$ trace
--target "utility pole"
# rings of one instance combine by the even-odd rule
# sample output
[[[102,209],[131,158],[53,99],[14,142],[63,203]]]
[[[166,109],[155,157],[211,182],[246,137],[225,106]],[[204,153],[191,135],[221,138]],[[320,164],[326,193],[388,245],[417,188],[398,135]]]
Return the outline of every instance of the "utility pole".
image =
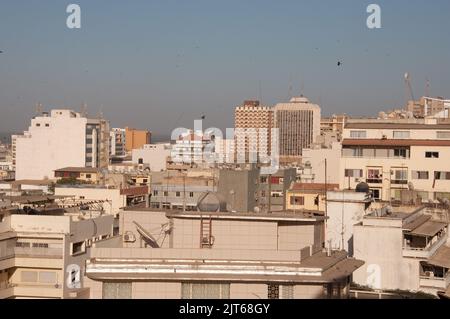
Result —
[[[325,158],[325,216],[327,216],[327,193],[328,189],[327,172],[327,158]]]

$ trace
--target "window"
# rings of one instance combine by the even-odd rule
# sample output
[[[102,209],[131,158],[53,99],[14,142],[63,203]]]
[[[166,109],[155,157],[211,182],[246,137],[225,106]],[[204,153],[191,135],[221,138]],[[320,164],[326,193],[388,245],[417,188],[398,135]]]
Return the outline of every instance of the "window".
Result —
[[[71,246],[71,253],[72,255],[76,255],[85,253],[86,249],[84,240],[83,242],[72,243]]]
[[[214,283],[182,283],[181,299],[230,299],[230,284]]]
[[[158,190],[154,190],[153,193],[154,196],[158,196]]]
[[[31,244],[28,242],[16,242],[16,247],[23,248],[30,248]]]
[[[132,297],[132,283],[130,282],[103,282],[103,284],[102,291],[103,289],[102,295],[103,299],[131,299]]]
[[[138,160],[138,164],[143,164],[143,158],[139,158]]]
[[[291,196],[290,199],[290,204],[293,205],[298,205],[303,206],[305,204],[305,200],[304,196]]]
[[[89,179],[91,179],[92,175],[90,174],[86,174],[86,178]]]
[[[367,137],[367,132],[365,131],[350,131],[350,137],[353,138],[358,138],[363,139]]]
[[[426,158],[439,158],[439,152],[426,152],[425,155]]]
[[[37,122],[36,127],[40,127],[41,125],[42,124],[38,123]]]
[[[194,192],[189,192],[189,197],[192,198],[194,197]]]
[[[450,180],[450,172],[439,171],[435,171],[434,178],[437,180]]]
[[[405,158],[407,157],[407,149],[403,148],[399,148],[401,149],[394,149],[394,157],[398,157]]]
[[[448,132],[443,131],[441,132],[437,132],[437,139],[450,139],[450,134],[449,130]]]
[[[168,191],[164,191],[164,196],[167,197],[168,197]]]
[[[36,271],[21,271],[21,282],[36,283],[38,282],[38,272]]]
[[[44,125],[47,127],[51,126],[47,123]]]
[[[381,190],[379,189],[373,189],[371,190],[372,196],[375,199],[379,199],[377,200],[381,199]]]
[[[363,178],[363,170],[359,169],[346,169],[345,172],[345,177]]]
[[[181,196],[180,192],[176,192],[176,197],[180,197]]]
[[[367,178],[367,183],[382,183],[382,174],[380,169],[368,169]]]
[[[396,139],[409,139],[410,137],[410,132],[408,131],[394,131],[393,134],[393,138]]]
[[[428,180],[429,178],[429,172],[427,171],[412,171],[412,179],[423,180]]]
[[[362,148],[353,148],[352,151],[353,154],[351,155],[354,157],[361,157],[363,156],[363,152]]]
[[[265,184],[267,183],[267,178],[268,177],[264,176],[260,178],[260,183]]]
[[[395,184],[407,184],[408,176],[408,170],[406,169],[394,169],[394,180],[392,180],[392,183]]]
[[[49,248],[49,244],[47,243],[33,243],[32,246],[34,248]]]
[[[48,271],[43,271],[39,272],[39,282],[41,283],[50,284],[54,284],[58,281],[57,280],[56,272]]]

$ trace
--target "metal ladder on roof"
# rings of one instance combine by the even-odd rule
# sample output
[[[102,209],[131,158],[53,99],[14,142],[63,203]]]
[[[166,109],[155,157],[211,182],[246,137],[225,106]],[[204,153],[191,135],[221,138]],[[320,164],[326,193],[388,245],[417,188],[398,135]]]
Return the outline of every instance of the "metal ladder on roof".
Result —
[[[213,244],[212,227],[212,217],[210,216],[206,219],[202,216],[200,220],[200,248],[211,248]]]

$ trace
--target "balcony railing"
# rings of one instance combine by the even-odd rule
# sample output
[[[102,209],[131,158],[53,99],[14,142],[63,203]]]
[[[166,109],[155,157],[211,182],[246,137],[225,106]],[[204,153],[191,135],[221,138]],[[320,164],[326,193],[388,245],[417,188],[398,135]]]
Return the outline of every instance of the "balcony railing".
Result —
[[[450,275],[448,275],[444,277],[440,277],[428,276],[424,275],[420,276],[420,283],[419,283],[421,287],[435,288],[438,289],[443,290],[447,289],[447,288],[450,283]]]
[[[403,247],[403,257],[424,258],[429,258],[436,252],[439,247],[447,241],[447,236],[446,234],[442,234],[440,238],[434,243],[422,248],[417,248],[406,246]]]
[[[391,180],[391,184],[398,185],[406,185],[408,184],[408,180]]]
[[[366,180],[367,183],[372,184],[380,184],[382,183],[382,179],[374,178],[370,179],[370,178]]]

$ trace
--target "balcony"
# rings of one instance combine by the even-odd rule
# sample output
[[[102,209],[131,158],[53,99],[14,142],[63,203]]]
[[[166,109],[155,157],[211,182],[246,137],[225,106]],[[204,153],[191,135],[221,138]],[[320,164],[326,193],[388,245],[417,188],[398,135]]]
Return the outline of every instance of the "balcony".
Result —
[[[436,242],[427,246],[423,248],[413,248],[408,246],[404,246],[403,249],[403,257],[405,257],[427,259],[434,255],[439,247],[445,243],[447,239],[447,238],[446,234],[443,234]]]
[[[431,274],[426,274],[428,275],[424,275],[420,276],[419,284],[421,288],[431,288],[441,290],[446,290],[447,288],[450,284],[450,275],[448,275],[444,277],[435,277]]]
[[[395,180],[391,180],[391,184],[396,185],[406,185],[408,184],[408,180],[399,180],[393,179]]]
[[[382,184],[383,181],[382,178],[369,178],[365,181],[369,184]]]

